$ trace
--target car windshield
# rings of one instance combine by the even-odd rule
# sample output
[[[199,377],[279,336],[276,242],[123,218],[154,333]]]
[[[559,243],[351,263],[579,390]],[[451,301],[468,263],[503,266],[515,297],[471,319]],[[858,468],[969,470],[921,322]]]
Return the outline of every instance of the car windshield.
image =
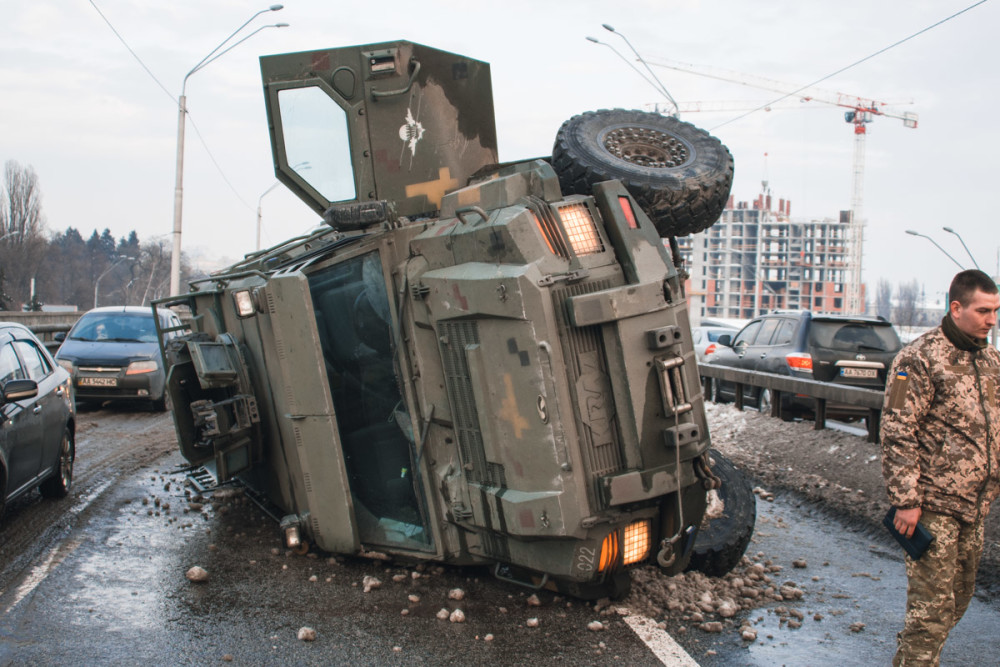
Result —
[[[839,351],[850,352],[872,351],[883,352],[895,352],[900,349],[901,343],[893,327],[886,325],[874,325],[865,323],[845,322],[847,323],[814,321],[810,330],[811,344],[816,347]]]
[[[156,331],[152,314],[116,312],[118,313],[97,313],[84,315],[73,329],[69,337],[73,340],[92,342],[102,341],[115,342],[156,342]]]

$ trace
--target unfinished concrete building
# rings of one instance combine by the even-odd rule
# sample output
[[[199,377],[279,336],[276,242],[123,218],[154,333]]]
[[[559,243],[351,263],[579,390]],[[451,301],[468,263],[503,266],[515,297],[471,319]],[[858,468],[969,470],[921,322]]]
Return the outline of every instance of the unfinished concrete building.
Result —
[[[763,192],[752,202],[735,202],[732,196],[718,223],[704,232],[678,239],[685,267],[691,275],[687,285],[692,324],[697,324],[703,319],[745,320],[765,312],[778,309],[802,309],[829,314],[846,312],[846,283],[849,279],[850,243],[849,211],[842,212],[839,219],[793,220],[790,215],[791,202],[784,199],[773,199],[765,182]]]

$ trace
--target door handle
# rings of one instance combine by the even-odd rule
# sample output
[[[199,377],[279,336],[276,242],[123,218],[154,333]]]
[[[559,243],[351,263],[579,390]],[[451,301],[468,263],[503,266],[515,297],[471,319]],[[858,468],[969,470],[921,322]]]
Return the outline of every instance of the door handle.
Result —
[[[34,414],[39,414],[42,410],[42,406],[40,405],[36,405],[32,410],[33,415]]]
[[[61,397],[63,395],[64,391],[63,387],[61,386],[59,386],[56,391],[56,395]]]
[[[760,356],[761,359],[765,359],[767,357],[767,353],[765,352],[766,353],[762,353]]]

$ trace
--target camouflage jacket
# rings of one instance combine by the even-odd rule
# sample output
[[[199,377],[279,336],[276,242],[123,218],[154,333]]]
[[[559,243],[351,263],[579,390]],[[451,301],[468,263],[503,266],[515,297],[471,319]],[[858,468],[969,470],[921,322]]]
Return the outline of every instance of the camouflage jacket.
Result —
[[[1000,355],[992,346],[973,352],[960,350],[938,326],[903,348],[895,359],[889,376],[881,421],[882,465],[890,503],[899,508],[921,507],[971,522],[986,514],[992,501],[1000,492]]]

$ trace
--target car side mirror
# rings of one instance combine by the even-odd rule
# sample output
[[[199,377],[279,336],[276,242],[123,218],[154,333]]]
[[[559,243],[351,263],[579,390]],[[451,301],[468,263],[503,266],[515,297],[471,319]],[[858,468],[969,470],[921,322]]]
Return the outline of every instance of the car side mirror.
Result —
[[[716,342],[719,345],[723,346],[732,347],[732,334],[723,334],[719,336]]]
[[[67,336],[67,332],[58,332],[53,335],[53,340],[60,343],[64,342]]]
[[[0,403],[6,404],[6,403],[28,399],[37,396],[38,392],[38,385],[34,380],[26,379],[16,379],[5,382],[0,390]]]

